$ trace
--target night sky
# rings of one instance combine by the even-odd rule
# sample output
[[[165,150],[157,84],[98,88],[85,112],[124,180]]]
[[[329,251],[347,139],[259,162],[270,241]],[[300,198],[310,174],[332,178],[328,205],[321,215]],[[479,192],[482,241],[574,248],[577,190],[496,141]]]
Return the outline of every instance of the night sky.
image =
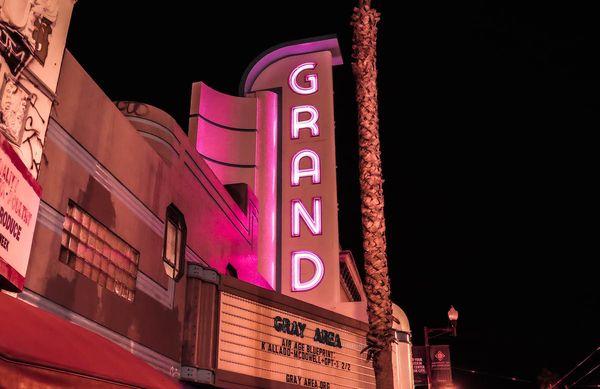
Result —
[[[592,134],[597,133],[600,98],[598,13],[581,5],[495,5],[490,2],[374,2],[383,15],[379,33],[379,66],[380,106],[390,270],[394,300],[408,313],[416,345],[423,342],[423,326],[445,326],[447,310],[452,303],[460,312],[458,337],[450,340],[454,366],[492,374],[478,375],[454,371],[459,388],[531,388],[543,367],[561,376],[600,344],[598,275],[597,220],[598,142]],[[160,6],[140,1],[101,2],[81,1],[75,5],[67,46],[112,100],[138,100],[166,110],[186,129],[191,83],[202,80],[220,91],[235,94],[244,68],[263,50],[286,41],[333,33],[339,36],[346,64],[334,70],[341,245],[352,250],[362,268],[354,82],[350,68],[351,32],[349,21],[354,1],[306,1],[288,2],[163,2]],[[532,383],[518,384],[495,376],[516,376]]]

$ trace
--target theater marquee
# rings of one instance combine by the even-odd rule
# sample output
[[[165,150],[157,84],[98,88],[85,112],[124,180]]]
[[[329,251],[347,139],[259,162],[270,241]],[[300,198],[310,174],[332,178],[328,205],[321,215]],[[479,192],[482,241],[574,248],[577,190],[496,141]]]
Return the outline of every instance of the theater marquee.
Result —
[[[336,37],[329,36],[288,43],[266,51],[249,66],[242,80],[240,97],[226,96],[200,84],[196,89],[193,112],[198,114],[196,146],[200,151],[210,152],[210,143],[201,139],[221,139],[233,150],[242,150],[255,157],[242,163],[225,158],[228,170],[217,169],[228,183],[241,178],[256,191],[261,205],[256,263],[265,284],[238,280],[232,277],[207,274],[213,270],[188,267],[187,302],[190,309],[186,316],[181,376],[185,380],[230,388],[292,388],[296,387],[327,388],[375,388],[375,381],[372,364],[362,352],[366,345],[366,303],[359,297],[348,302],[347,295],[341,296],[340,253],[338,222],[333,91],[333,67],[342,63],[340,50]],[[218,129],[208,129],[208,120],[218,123],[225,112],[233,119]],[[252,123],[257,123],[254,138],[247,139],[246,134],[254,132]],[[253,257],[246,262],[238,261],[240,266],[253,265]]]
[[[359,331],[322,322],[309,317],[273,307],[229,293],[221,293],[218,356],[218,369],[279,382],[315,388],[375,388],[374,374],[371,363],[366,361],[361,351],[365,346],[365,335]]]

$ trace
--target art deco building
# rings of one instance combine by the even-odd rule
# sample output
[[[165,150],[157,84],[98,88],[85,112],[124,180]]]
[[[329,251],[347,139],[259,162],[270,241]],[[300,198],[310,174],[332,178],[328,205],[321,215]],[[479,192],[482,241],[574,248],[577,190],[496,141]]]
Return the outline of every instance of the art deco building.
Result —
[[[340,250],[338,230],[332,70],[342,62],[336,37],[324,37],[282,45],[260,55],[244,74],[238,97],[223,94],[200,82],[193,85],[188,129],[184,130],[168,113],[142,102],[111,100],[64,47],[64,36],[54,49],[62,56],[53,85],[43,84],[37,76],[21,72],[7,76],[6,90],[17,90],[28,80],[46,91],[50,103],[37,151],[24,152],[30,124],[26,118],[34,102],[29,98],[19,112],[16,91],[2,100],[3,118],[0,174],[3,191],[0,233],[0,276],[4,292],[0,297],[0,386],[169,387],[199,385],[233,388],[263,387],[374,388],[373,368],[363,352],[367,327],[365,293],[351,252]],[[398,343],[394,345],[395,388],[411,388],[410,330],[406,316],[397,306],[394,310]],[[57,24],[66,31],[71,0],[57,3]],[[15,40],[15,24],[2,22],[1,32]],[[2,69],[14,65],[6,51],[1,48]],[[9,0],[3,1],[0,10],[15,9]],[[22,119],[22,128],[13,127]]]

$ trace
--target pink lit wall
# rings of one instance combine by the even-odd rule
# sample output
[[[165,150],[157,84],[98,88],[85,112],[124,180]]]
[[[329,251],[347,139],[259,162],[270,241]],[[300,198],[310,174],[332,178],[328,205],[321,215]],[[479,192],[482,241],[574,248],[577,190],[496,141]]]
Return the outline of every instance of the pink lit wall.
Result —
[[[254,237],[253,248],[256,254],[255,260],[237,260],[231,257],[230,262],[238,271],[240,278],[247,281],[255,278],[254,284],[272,289],[276,289],[276,238],[277,172],[275,168],[277,161],[277,131],[278,119],[277,96],[274,92],[262,91],[247,97],[230,96],[217,91],[200,82],[193,85],[190,121],[190,136],[197,150],[222,184],[234,184],[243,183],[247,185],[250,198],[257,198],[257,215],[249,216]]]
[[[339,251],[333,98],[332,66],[342,63],[339,48],[336,38],[327,38],[291,43],[268,51],[257,58],[247,71],[242,82],[242,97],[230,96],[218,92],[201,83],[195,84],[193,89],[190,124],[190,136],[198,151],[223,184],[246,183],[258,200],[258,227],[256,272],[273,288],[283,293],[323,307],[333,308],[340,300]]]

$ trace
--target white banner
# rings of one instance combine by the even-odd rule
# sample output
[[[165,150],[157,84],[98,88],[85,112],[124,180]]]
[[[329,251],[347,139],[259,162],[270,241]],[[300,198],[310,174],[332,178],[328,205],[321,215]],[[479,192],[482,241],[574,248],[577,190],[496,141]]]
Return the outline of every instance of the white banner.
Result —
[[[0,288],[12,290],[22,290],[24,284],[38,211],[41,193],[41,188],[6,139],[0,134]]]

